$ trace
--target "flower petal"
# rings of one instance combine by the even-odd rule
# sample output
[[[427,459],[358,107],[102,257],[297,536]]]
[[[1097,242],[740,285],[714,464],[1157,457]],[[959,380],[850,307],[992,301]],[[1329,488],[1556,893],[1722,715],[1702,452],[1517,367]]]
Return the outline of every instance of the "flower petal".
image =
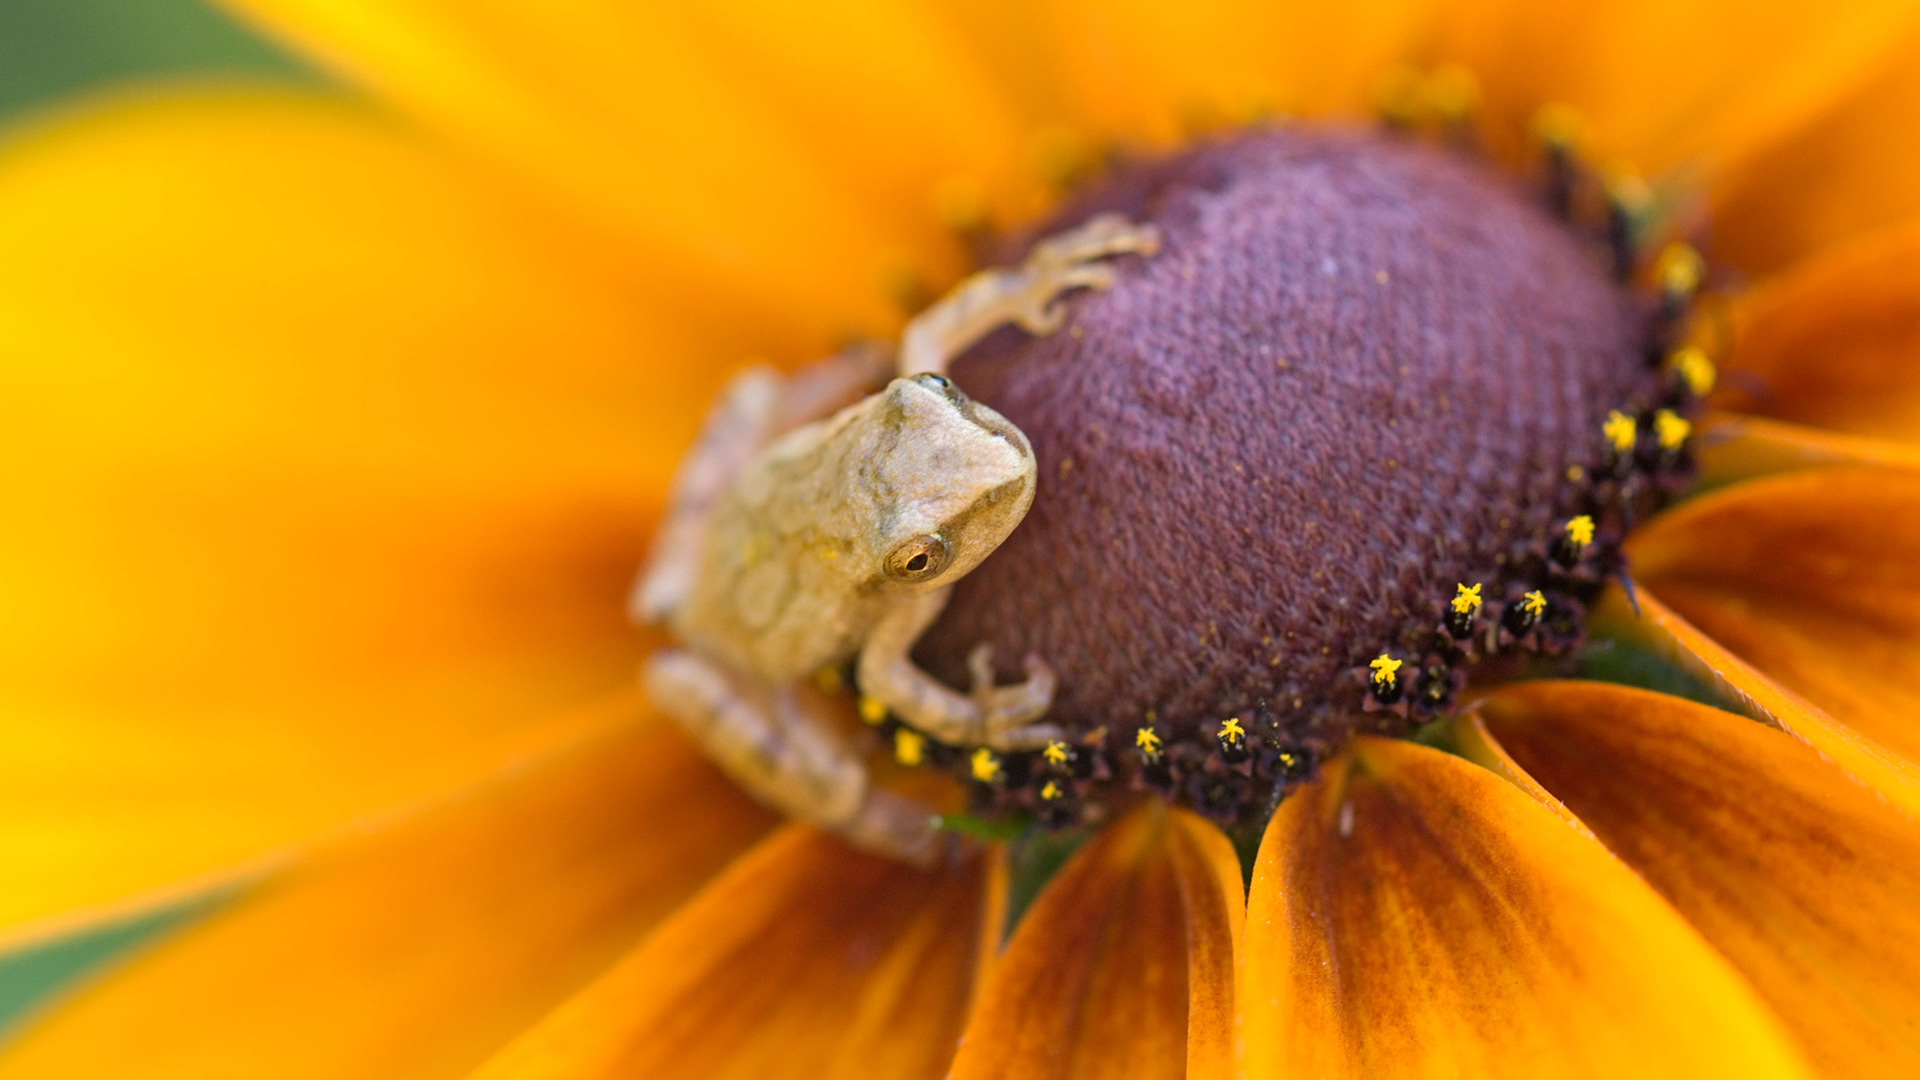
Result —
[[[954,1080],[997,1078],[1036,1080],[1099,1077],[1225,1076],[1231,1072],[1231,1021],[1234,998],[1233,957],[1243,915],[1242,882],[1237,858],[1222,832],[1201,818],[1151,802],[1109,826],[1070,860],[1026,913],[995,970],[963,1038],[952,1073]]]
[[[1781,0],[1766,3],[1720,0],[1681,4],[1650,0],[1605,3],[1512,3],[1497,0],[1468,6],[1443,20],[1462,58],[1483,73],[1492,127],[1524,131],[1531,110],[1547,102],[1571,103],[1590,124],[1591,150],[1604,163],[1619,157],[1636,169],[1658,172],[1698,161],[1721,173],[1758,149],[1806,126],[1824,107],[1844,97],[1892,62],[1897,48],[1920,14],[1914,3],[1858,0],[1816,6]]]
[[[1909,33],[1894,40],[1898,50],[1866,80],[1786,139],[1728,175],[1713,193],[1714,255],[1755,274],[1780,269],[1847,239],[1908,221],[1920,213],[1920,147],[1911,136],[1920,126],[1920,34]]]
[[[1542,682],[1499,690],[1481,705],[1490,732],[1527,773],[1554,792],[1748,978],[1823,1073],[1834,1076],[1920,1075],[1920,883],[1920,827],[1791,737],[1730,713],[1649,691],[1601,684]]]
[[[936,18],[909,7],[863,0],[727,6],[600,2],[545,4],[497,0],[229,0],[230,5],[311,55],[639,245],[677,298],[720,315],[741,304],[781,311],[797,336],[786,345],[821,345],[850,325],[879,325],[896,316],[881,286],[884,272],[903,259],[937,254],[936,270],[959,270],[958,250],[929,209],[929,193],[946,174],[1004,164],[1018,147],[1012,117],[994,88]]]
[[[1920,288],[1920,222],[1821,255],[1747,294],[1735,311],[1733,348],[1724,365],[1728,372],[1716,401],[1729,408],[1816,427],[1920,444]]]
[[[422,770],[629,681],[637,648],[621,600],[669,472],[718,371],[635,310],[633,282],[601,250],[353,107],[294,97],[212,92],[103,107],[14,142],[0,161],[0,445],[0,585],[10,616],[0,623],[0,866],[0,925],[131,894],[241,860],[417,792]]]
[[[1696,499],[1650,521],[1626,545],[1636,579],[1685,620],[1775,680],[1909,762],[1920,762],[1920,574],[1920,476],[1902,469],[1837,468],[1807,471],[1745,483]]]
[[[1830,431],[1737,414],[1712,414],[1700,424],[1699,481],[1709,488],[1782,472],[1850,465],[1920,470],[1920,444],[1841,434]]]
[[[26,1031],[0,1058],[0,1077],[357,1077],[459,1077],[600,970],[768,827],[771,818],[732,787],[670,725],[636,722],[630,701],[557,731],[545,752],[455,800],[370,822],[365,833],[334,843],[205,922],[145,953]]]
[[[1728,707],[1796,736],[1911,815],[1920,820],[1920,768],[1839,721],[1762,672],[1676,614],[1654,594],[1642,588],[1634,606],[1616,589],[1604,594],[1589,615],[1589,629],[1597,636],[1631,641],[1675,663],[1721,695]]]
[[[810,828],[790,824],[735,864],[626,959],[487,1064],[475,1080],[554,1080],[596,1077],[711,1078],[939,1077],[946,1068],[969,1001],[979,918],[985,909],[980,860],[932,874],[856,852]]]
[[[1793,1076],[1801,1072],[1784,1036],[1739,978],[1674,912],[1600,846],[1495,774],[1437,751],[1404,742],[1362,737],[1315,782],[1289,797],[1268,826],[1254,875],[1241,977],[1241,1028],[1247,1077],[1661,1075]]]

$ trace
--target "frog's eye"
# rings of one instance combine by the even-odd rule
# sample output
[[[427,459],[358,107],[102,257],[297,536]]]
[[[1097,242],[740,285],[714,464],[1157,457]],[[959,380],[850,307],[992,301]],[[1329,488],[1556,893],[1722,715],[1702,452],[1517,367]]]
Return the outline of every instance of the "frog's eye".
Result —
[[[950,563],[950,549],[944,538],[937,534],[926,534],[911,539],[901,544],[888,554],[884,562],[884,572],[892,579],[904,582],[915,582],[927,580],[941,573]]]

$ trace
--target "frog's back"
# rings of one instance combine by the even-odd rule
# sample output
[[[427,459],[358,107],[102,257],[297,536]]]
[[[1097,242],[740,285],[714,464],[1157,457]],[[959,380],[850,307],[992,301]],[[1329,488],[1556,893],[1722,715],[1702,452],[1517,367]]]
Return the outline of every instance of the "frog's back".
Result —
[[[714,505],[700,571],[687,601],[670,618],[669,626],[683,643],[734,666],[776,681],[799,678],[854,655],[880,611],[882,602],[864,554],[863,523],[844,497],[859,463],[848,459],[846,442],[832,437],[858,414],[850,411],[788,434],[757,457]]]

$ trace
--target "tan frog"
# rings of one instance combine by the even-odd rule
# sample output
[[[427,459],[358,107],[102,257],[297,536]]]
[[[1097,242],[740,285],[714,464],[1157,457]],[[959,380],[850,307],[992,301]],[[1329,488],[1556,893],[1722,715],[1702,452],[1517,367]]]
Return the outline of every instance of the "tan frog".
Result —
[[[1025,682],[996,687],[984,646],[971,656],[972,691],[954,692],[912,663],[909,650],[946,604],[953,583],[993,552],[1022,520],[1033,498],[1037,472],[1030,443],[1006,418],[965,396],[944,374],[950,360],[1000,325],[1013,324],[1040,335],[1058,328],[1064,291],[1111,284],[1111,255],[1156,251],[1157,231],[1102,215],[1036,245],[1020,268],[977,273],[907,326],[895,364],[872,352],[850,351],[792,376],[753,368],[725,388],[676,478],[673,500],[631,602],[635,618],[667,627],[679,644],[648,659],[644,686],[656,706],[685,726],[717,764],[756,797],[790,816],[817,824],[868,850],[923,863],[936,855],[934,820],[923,806],[871,784],[866,768],[804,683],[819,669],[855,658],[861,692],[919,731],[950,743],[1006,750],[1042,746],[1060,731],[1038,721],[1052,700],[1055,679],[1039,657],[1029,656]],[[890,366],[900,375],[878,392],[831,411],[880,382]]]

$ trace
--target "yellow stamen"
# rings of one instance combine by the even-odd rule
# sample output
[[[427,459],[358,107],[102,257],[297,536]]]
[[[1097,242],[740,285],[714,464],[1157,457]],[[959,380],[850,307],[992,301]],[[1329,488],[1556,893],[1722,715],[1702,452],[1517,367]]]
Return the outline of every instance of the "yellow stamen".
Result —
[[[1444,120],[1459,120],[1470,114],[1480,100],[1480,90],[1476,76],[1469,68],[1459,64],[1445,64],[1436,69],[1427,81],[1426,95],[1435,112]]]
[[[1571,106],[1564,103],[1551,103],[1541,107],[1533,116],[1532,130],[1536,138],[1547,145],[1570,150],[1579,142],[1585,123],[1580,113]]]
[[[1457,592],[1451,603],[1452,611],[1461,614],[1472,614],[1478,612],[1482,605],[1482,586],[1478,582],[1470,586],[1465,584],[1456,584]]]
[[[1236,742],[1243,741],[1245,737],[1245,731],[1237,717],[1231,717],[1222,723],[1218,732],[1219,739],[1224,742]]]
[[[888,710],[885,704],[874,698],[862,695],[858,704],[858,712],[863,721],[871,725],[877,725],[886,718]]]
[[[1043,799],[1049,801],[1055,801],[1063,797],[1064,791],[1056,781],[1048,780],[1042,788],[1040,794]]]
[[[901,727],[895,731],[895,757],[899,764],[907,766],[919,766],[924,760],[925,737],[912,729]]]
[[[1632,173],[1622,173],[1611,178],[1607,185],[1609,198],[1630,215],[1637,215],[1645,211],[1654,201],[1654,192],[1644,179]]]
[[[1055,740],[1049,742],[1043,752],[1044,759],[1050,764],[1058,766],[1066,764],[1070,756],[1069,748],[1061,741]]]
[[[1579,515],[1569,520],[1565,528],[1565,533],[1568,541],[1578,548],[1583,548],[1592,542],[1595,532],[1595,522],[1590,515]]]
[[[1690,435],[1692,428],[1691,423],[1670,410],[1662,409],[1655,416],[1655,432],[1661,447],[1669,451],[1676,451],[1682,447]]]
[[[1135,742],[1137,748],[1150,755],[1157,754],[1160,750],[1163,741],[1151,728],[1143,727],[1137,729]]]
[[[1537,590],[1526,593],[1522,600],[1522,609],[1531,616],[1538,617],[1544,612],[1547,606],[1547,601],[1542,592]]]
[[[1680,241],[1675,241],[1663,249],[1656,263],[1655,274],[1661,289],[1668,293],[1689,297],[1698,289],[1705,272],[1705,262],[1692,246]]]
[[[983,783],[991,783],[998,779],[1001,773],[1000,762],[988,748],[983,747],[975,750],[971,758],[971,774],[974,779]]]
[[[1370,661],[1371,679],[1375,685],[1384,688],[1389,688],[1397,684],[1397,673],[1404,663],[1384,652],[1380,656]]]
[[[1619,410],[1611,410],[1603,426],[1604,435],[1617,453],[1627,453],[1633,449],[1637,432],[1637,426],[1634,420]]]
[[[1715,384],[1717,376],[1716,367],[1703,350],[1695,346],[1686,346],[1674,352],[1669,359],[1669,368],[1676,372],[1695,397],[1703,397],[1709,393]]]

